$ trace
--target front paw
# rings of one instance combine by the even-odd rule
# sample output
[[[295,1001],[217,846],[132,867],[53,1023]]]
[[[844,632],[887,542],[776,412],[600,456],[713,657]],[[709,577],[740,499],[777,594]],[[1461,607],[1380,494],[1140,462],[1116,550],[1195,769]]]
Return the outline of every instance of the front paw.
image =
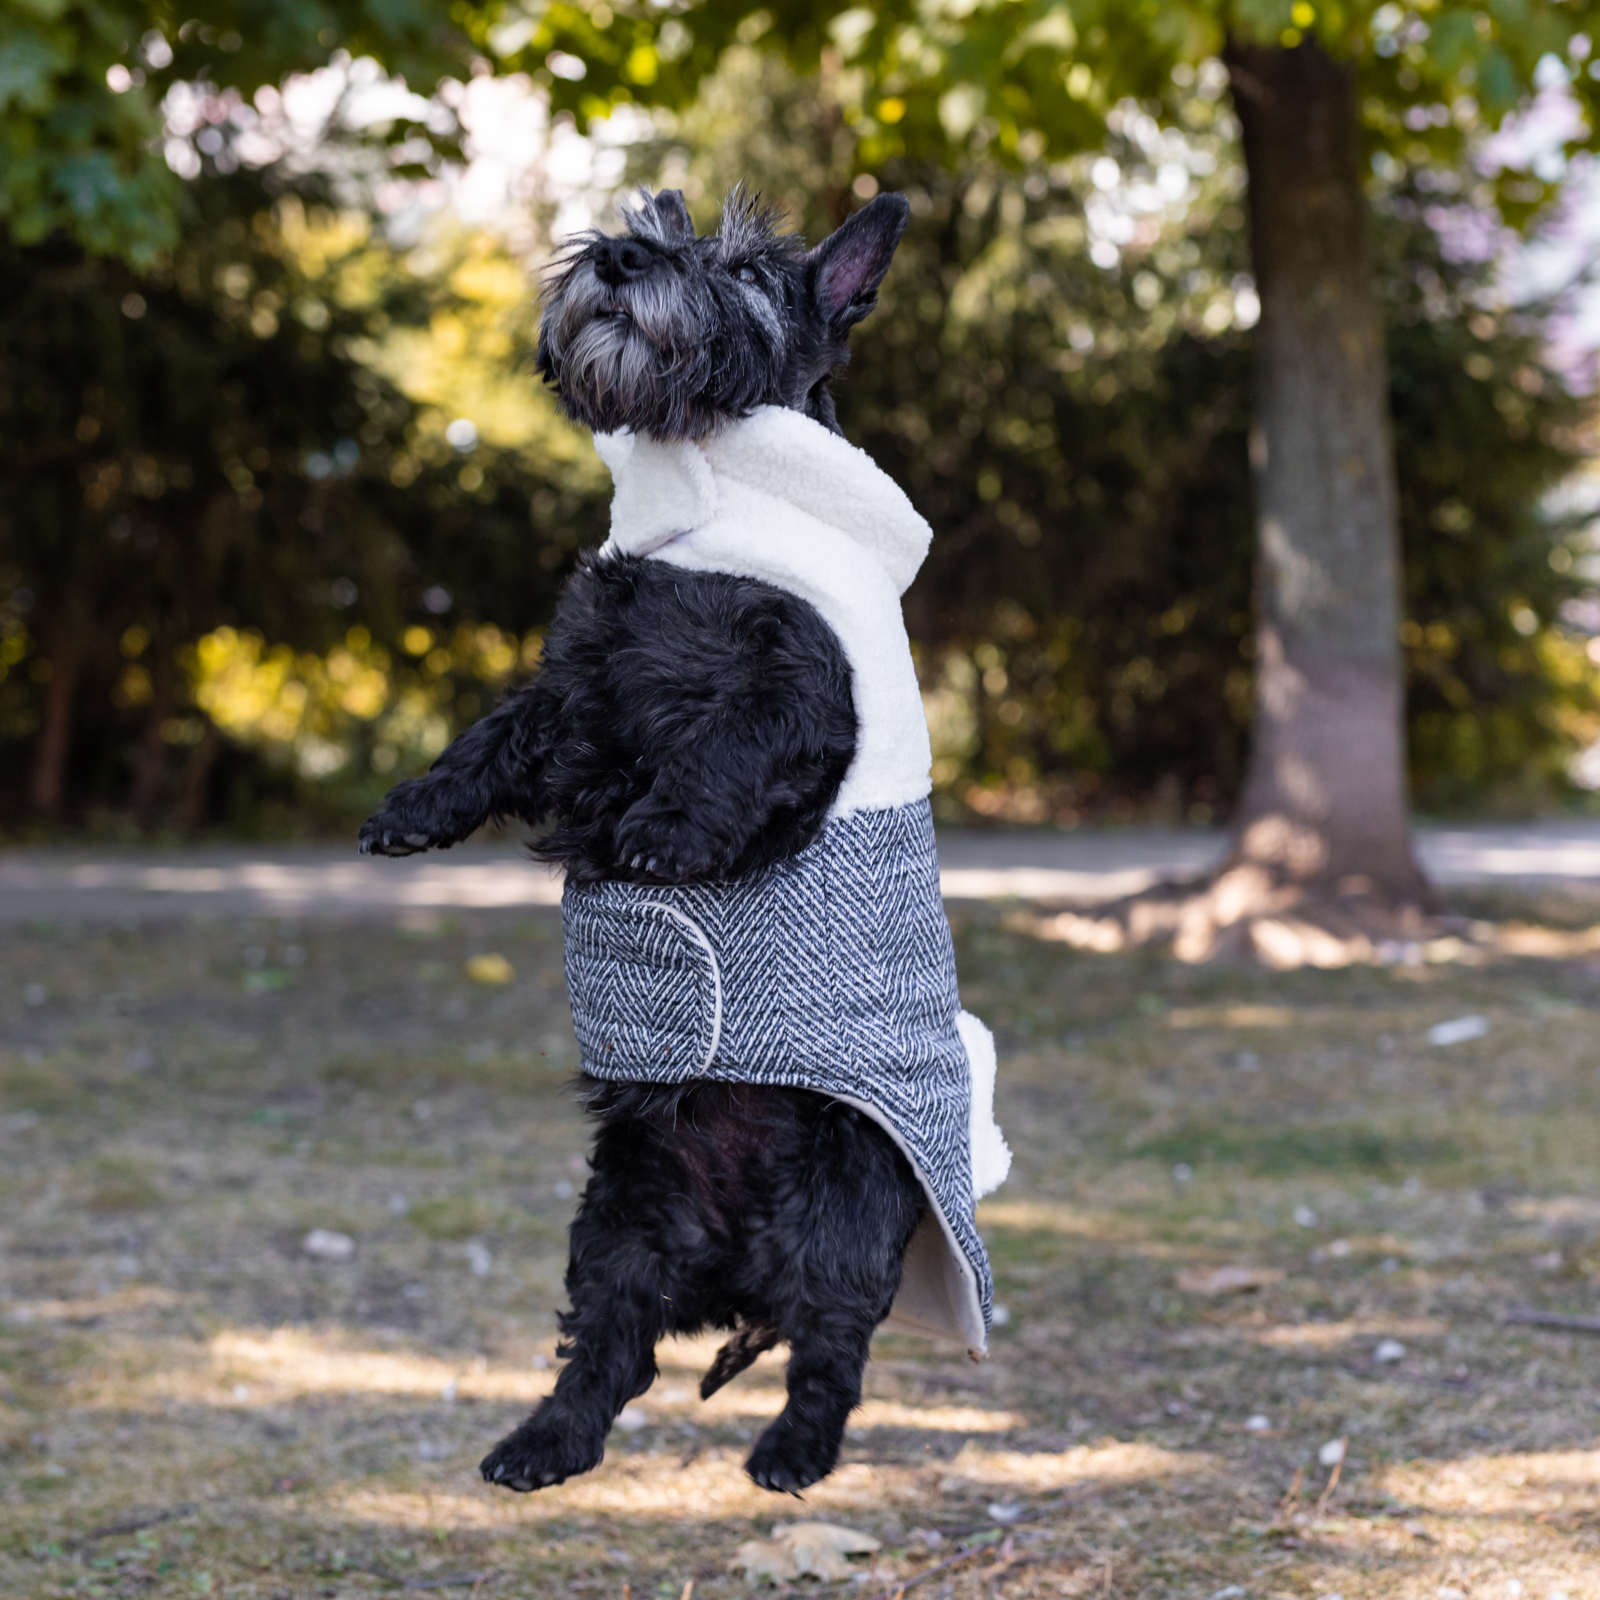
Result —
[[[358,836],[359,853],[389,856],[406,856],[430,849],[447,847],[464,835],[452,824],[458,820],[452,814],[447,793],[430,778],[406,780],[391,790],[383,805],[362,827]]]
[[[731,863],[726,844],[680,812],[652,812],[625,816],[616,833],[618,864],[657,881],[671,883],[704,882],[725,875]]]
[[[585,1437],[587,1430],[574,1425],[572,1418],[538,1412],[494,1447],[479,1465],[484,1481],[518,1492],[528,1492],[558,1484],[597,1466],[605,1454],[603,1436],[597,1440]]]
[[[390,823],[381,811],[363,825],[358,836],[358,853],[395,857],[401,857],[425,851],[448,843],[425,831],[414,829],[403,831],[403,825]]]

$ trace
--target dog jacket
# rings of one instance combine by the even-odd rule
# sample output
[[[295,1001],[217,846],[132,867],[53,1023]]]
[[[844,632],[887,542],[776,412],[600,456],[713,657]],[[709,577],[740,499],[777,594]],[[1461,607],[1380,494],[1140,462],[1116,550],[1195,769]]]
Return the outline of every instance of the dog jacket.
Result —
[[[663,444],[625,432],[595,438],[616,485],[607,551],[646,556],[684,568],[758,578],[806,599],[835,631],[850,665],[858,732],[856,752],[820,835],[800,854],[734,881],[684,886],[567,883],[563,900],[566,971],[583,1071],[604,1079],[671,1083],[697,1078],[807,1088],[850,1103],[881,1124],[912,1164],[931,1206],[909,1249],[890,1322],[911,1331],[959,1338],[975,1356],[986,1349],[993,1279],[974,1215],[976,1198],[1004,1181],[1011,1158],[991,1112],[996,1058],[989,1030],[959,1007],[952,941],[942,904],[930,805],[930,741],[899,602],[930,545],[931,531],[901,490],[866,454],[800,412],[768,406],[703,442]]]

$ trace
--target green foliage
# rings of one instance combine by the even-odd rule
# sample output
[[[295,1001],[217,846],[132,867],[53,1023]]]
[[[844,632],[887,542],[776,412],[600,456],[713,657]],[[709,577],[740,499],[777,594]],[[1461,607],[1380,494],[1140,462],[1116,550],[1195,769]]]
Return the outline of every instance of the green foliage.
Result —
[[[1225,812],[1241,782],[1252,702],[1252,499],[1246,448],[1251,390],[1242,186],[1228,113],[1213,77],[1166,130],[1130,107],[1114,111],[1103,155],[1016,172],[990,159],[957,176],[933,165],[887,167],[883,181],[910,194],[914,216],[875,314],[855,333],[852,363],[836,389],[843,428],[906,487],[937,531],[933,552],[906,603],[934,729],[937,795],[946,813],[1063,820],[1132,807],[1205,820]],[[1452,202],[1453,174],[1429,167],[1377,196],[1377,234],[1386,301],[1407,592],[1406,652],[1415,795],[1426,808],[1542,803],[1566,790],[1565,762],[1600,730],[1600,685],[1558,625],[1561,604],[1579,590],[1564,531],[1544,521],[1540,500],[1573,466],[1581,407],[1540,357],[1538,308],[1519,317],[1492,310],[1487,264],[1449,260],[1423,213]],[[746,175],[820,233],[829,196],[845,192],[854,153],[805,82],[749,50],[733,55],[657,159],[708,201]],[[1109,160],[1138,209],[1113,267],[1092,265],[1088,241],[1108,238],[1095,162]]]
[[[1524,809],[1563,789],[1571,752],[1600,736],[1600,678],[1586,660],[1582,643],[1560,627],[1563,606],[1584,588],[1570,542],[1580,530],[1553,520],[1540,509],[1547,495],[1578,463],[1587,408],[1546,362],[1539,306],[1512,313],[1500,308],[1490,290],[1488,263],[1446,259],[1425,217],[1435,199],[1409,185],[1387,198],[1379,213],[1385,261],[1391,408],[1395,433],[1405,565],[1405,651],[1413,794],[1421,808],[1442,811],[1489,805]]]
[[[1286,1176],[1307,1171],[1358,1172],[1393,1175],[1421,1166],[1459,1159],[1459,1146],[1435,1137],[1394,1134],[1358,1124],[1326,1123],[1256,1128],[1194,1124],[1137,1143],[1132,1153],[1166,1163],[1184,1163],[1194,1168],[1239,1167],[1256,1176]]]
[[[1600,0],[1530,0],[1485,6],[1434,0],[1186,0],[895,0],[869,9],[843,1],[776,0],[759,8],[737,0],[696,0],[668,12],[644,0],[572,0],[526,12],[523,22],[479,25],[475,36],[507,65],[529,70],[549,86],[556,104],[588,117],[629,99],[680,107],[729,45],[761,39],[803,72],[822,71],[836,90],[863,172],[900,157],[958,166],[983,153],[1019,164],[1099,146],[1112,108],[1130,96],[1177,120],[1201,64],[1220,54],[1229,38],[1289,48],[1311,39],[1356,69],[1364,127],[1373,146],[1398,159],[1460,162],[1469,139],[1528,102],[1542,60],[1561,68],[1587,118],[1572,144],[1592,149],[1600,139],[1600,79],[1590,53],[1600,21]],[[1498,175],[1498,199],[1509,214],[1525,215],[1551,192],[1538,176],[1511,170]]]
[[[445,75],[465,76],[471,53],[445,6],[425,0],[295,0],[201,0],[175,8],[161,0],[4,0],[0,5],[0,223],[20,244],[36,244],[59,229],[93,253],[122,256],[144,269],[177,243],[183,223],[191,220],[182,185],[162,157],[160,103],[175,82],[202,84],[244,95],[326,62],[336,49],[376,59],[425,94]],[[379,134],[397,141],[417,135],[445,138],[403,120]],[[479,21],[496,13],[491,6],[473,8]]]
[[[385,334],[454,300],[448,284],[414,280],[359,231],[348,253],[365,257],[357,294],[331,259],[313,277],[285,240],[281,217],[304,215],[292,197],[275,206],[257,177],[201,179],[191,197],[199,224],[168,263],[144,276],[65,242],[0,249],[0,461],[8,487],[0,522],[0,735],[18,755],[33,741],[50,702],[45,685],[68,678],[81,716],[69,777],[78,799],[125,804],[131,770],[193,822],[208,814],[206,767],[220,749],[191,699],[191,646],[217,628],[256,633],[292,652],[351,651],[351,632],[398,642],[408,629],[440,630],[441,617],[498,618],[520,633],[548,616],[559,572],[574,547],[595,537],[588,485],[553,482],[515,451],[486,444],[457,450],[423,408],[357,356]],[[449,728],[483,709],[477,654],[465,647],[417,678]],[[9,759],[5,797],[15,807],[25,763]],[[384,782],[363,759],[369,789]],[[375,729],[359,753],[384,742]]]

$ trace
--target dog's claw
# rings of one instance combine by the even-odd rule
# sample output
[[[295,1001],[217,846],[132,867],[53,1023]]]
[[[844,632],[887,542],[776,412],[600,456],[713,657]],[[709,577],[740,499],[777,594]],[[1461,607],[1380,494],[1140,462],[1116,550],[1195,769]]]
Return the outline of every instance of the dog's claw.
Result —
[[[404,842],[418,850],[425,849],[429,843],[429,836],[424,833],[413,833],[404,836]]]
[[[536,1417],[502,1440],[479,1465],[484,1480],[514,1492],[525,1493],[558,1484],[592,1469],[604,1457],[604,1432],[587,1442],[573,1431],[570,1418],[540,1418]]]

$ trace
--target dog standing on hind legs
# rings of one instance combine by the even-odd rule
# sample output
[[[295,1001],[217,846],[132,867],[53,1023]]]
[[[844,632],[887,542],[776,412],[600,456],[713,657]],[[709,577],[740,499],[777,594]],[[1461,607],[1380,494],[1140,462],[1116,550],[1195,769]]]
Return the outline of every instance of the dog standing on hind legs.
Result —
[[[582,559],[563,593],[538,674],[446,749],[427,776],[398,784],[360,833],[363,852],[398,855],[455,844],[491,818],[551,824],[533,850],[563,867],[566,961],[587,1106],[598,1122],[590,1179],[573,1225],[556,1390],[482,1462],[487,1480],[526,1492],[596,1466],[616,1414],[654,1381],[658,1339],[715,1327],[731,1333],[700,1387],[705,1397],[778,1343],[788,1343],[787,1404],[754,1445],[747,1471],[765,1488],[796,1493],[833,1470],[876,1327],[885,1320],[985,1349],[993,1282],[974,1220],[976,1197],[1002,1181],[1010,1158],[992,1116],[994,1045],[983,1025],[960,1009],[929,810],[930,746],[899,605],[932,536],[903,493],[838,431],[828,383],[848,357],[848,330],[871,311],[909,212],[902,196],[881,195],[812,251],[736,191],[714,237],[697,238],[680,194],[646,196],[622,235],[586,234],[566,250],[546,283],[538,362],[568,415],[591,428],[616,485],[608,543]]]

